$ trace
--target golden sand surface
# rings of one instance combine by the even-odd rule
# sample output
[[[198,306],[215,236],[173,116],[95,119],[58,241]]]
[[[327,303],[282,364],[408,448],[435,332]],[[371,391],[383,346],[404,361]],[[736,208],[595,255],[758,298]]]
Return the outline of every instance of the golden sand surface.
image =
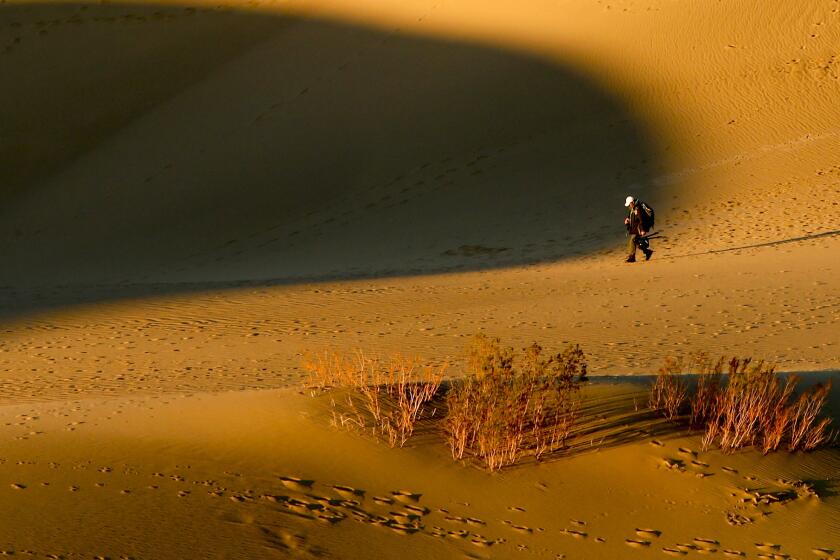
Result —
[[[459,355],[464,338],[482,329],[516,344],[580,342],[592,356],[595,373],[650,373],[664,356],[700,348],[766,357],[789,371],[837,368],[839,172],[837,165],[840,81],[835,57],[840,35],[836,2],[687,6],[671,3],[418,2],[302,2],[181,6],[8,2],[2,5],[2,67],[8,85],[0,94],[4,123],[0,234],[0,302],[4,311],[1,374],[14,387],[26,378],[39,393],[93,393],[137,385],[250,386],[246,373],[275,388],[292,377],[302,351],[326,346],[415,353],[440,359]],[[629,192],[654,204],[662,234],[651,262],[624,265],[623,199]]]
[[[100,399],[4,406],[0,423],[4,443],[0,464],[0,506],[4,521],[0,529],[1,549],[22,557],[109,558],[358,558],[406,556],[413,558],[658,558],[667,555],[755,558],[816,558],[814,550],[835,551],[840,533],[836,475],[840,462],[836,449],[799,456],[699,452],[697,437],[686,437],[626,405],[644,397],[644,386],[596,385],[586,389],[588,441],[578,441],[574,453],[538,465],[527,464],[495,474],[453,462],[441,438],[426,433],[404,449],[392,449],[365,436],[329,427],[327,410],[315,399],[286,390]],[[757,493],[786,491],[784,480],[800,480],[804,475],[822,497],[804,496],[769,505],[747,501]],[[405,533],[392,520],[418,516],[417,530]]]
[[[324,350],[399,353],[452,364],[451,375],[460,375],[464,344],[479,331],[518,347],[537,341],[550,350],[581,343],[595,376],[652,373],[665,357],[699,350],[769,359],[786,371],[831,371],[840,367],[840,0],[685,2],[666,0],[321,0],[174,2],[0,0],[0,550],[33,557],[189,558],[334,557],[631,558],[705,554],[751,558],[840,557],[837,449],[804,455],[698,453],[698,437],[637,424],[615,446],[590,442],[593,451],[492,474],[450,461],[444,445],[433,437],[400,451],[329,427],[315,401],[297,395],[304,353]],[[649,202],[658,211],[653,260],[625,264],[624,200],[629,193]],[[404,488],[422,494],[424,531],[408,535],[356,519],[406,511],[372,498]],[[750,510],[738,492],[777,489],[780,478],[812,481],[822,497]],[[360,503],[313,507],[336,498],[334,484],[365,490]],[[623,384],[613,389],[625,406],[641,388]],[[311,479],[313,484],[288,488],[281,476]]]
[[[612,261],[563,263],[510,269],[403,278],[279,286],[256,286],[153,296],[46,311],[6,322],[0,348],[0,399],[9,402],[126,394],[289,387],[301,381],[303,355],[324,350],[400,353],[458,365],[471,335],[483,331],[519,348],[537,340],[551,351],[578,342],[589,356],[592,374],[654,373],[665,357],[704,349],[714,355],[750,355],[775,361],[783,370],[812,371],[837,368],[840,361],[838,286],[840,259],[835,258],[840,241],[822,240],[810,246],[752,250],[737,254],[658,259],[632,265]]]

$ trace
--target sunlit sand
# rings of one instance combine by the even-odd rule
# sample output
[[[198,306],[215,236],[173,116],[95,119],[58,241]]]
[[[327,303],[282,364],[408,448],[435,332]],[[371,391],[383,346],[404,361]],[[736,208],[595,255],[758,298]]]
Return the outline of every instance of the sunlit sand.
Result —
[[[712,356],[754,356],[813,382],[835,380],[825,413],[837,419],[840,303],[840,4],[835,1],[684,3],[626,0],[594,2],[384,0],[197,3],[6,1],[0,4],[0,516],[0,553],[37,558],[223,558],[322,557],[623,558],[710,555],[734,558],[840,558],[839,456],[836,446],[805,453],[702,450],[701,435],[648,412],[647,380],[621,381],[620,376],[655,374],[665,358],[704,350]],[[330,396],[307,387],[306,357],[328,352],[410,357],[444,369],[447,380],[466,374],[465,346],[482,331],[518,349],[536,341],[552,353],[579,343],[589,365],[580,421],[562,450],[491,472],[469,453],[455,461],[436,418],[393,449],[385,438],[335,423]],[[634,195],[657,208],[653,259],[625,264],[624,198]]]

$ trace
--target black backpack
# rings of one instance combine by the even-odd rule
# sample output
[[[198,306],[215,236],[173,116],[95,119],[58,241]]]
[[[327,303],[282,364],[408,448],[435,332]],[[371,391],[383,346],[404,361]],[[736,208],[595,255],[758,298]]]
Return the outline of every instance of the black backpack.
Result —
[[[639,210],[639,214],[641,221],[642,226],[645,231],[651,231],[654,226],[655,218],[655,213],[653,208],[643,201],[638,201]]]

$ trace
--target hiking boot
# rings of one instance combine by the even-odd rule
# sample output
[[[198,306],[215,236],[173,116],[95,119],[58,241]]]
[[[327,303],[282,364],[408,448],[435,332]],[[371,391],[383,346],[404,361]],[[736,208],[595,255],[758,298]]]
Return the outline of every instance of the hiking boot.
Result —
[[[629,256],[625,261],[625,262],[630,263],[636,262],[636,260],[635,256]]]
[[[646,261],[650,260],[651,257],[654,251],[650,249],[645,249],[647,250],[644,250],[645,259]]]

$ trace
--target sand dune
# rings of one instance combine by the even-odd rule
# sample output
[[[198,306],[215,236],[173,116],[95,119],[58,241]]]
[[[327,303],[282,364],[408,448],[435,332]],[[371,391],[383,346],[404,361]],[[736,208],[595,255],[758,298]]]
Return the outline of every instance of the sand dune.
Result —
[[[471,557],[614,558],[710,555],[732,558],[832,558],[840,556],[836,448],[805,455],[699,452],[697,436],[669,429],[638,412],[644,388],[630,384],[590,387],[594,410],[574,454],[492,475],[451,461],[438,433],[399,451],[329,426],[322,403],[298,394],[303,354],[323,350],[401,353],[451,365],[460,376],[465,341],[481,331],[520,347],[537,340],[551,351],[581,343],[595,375],[652,373],[666,356],[698,351],[766,358],[788,372],[840,369],[840,225],[840,4],[834,0],[679,3],[662,0],[575,1],[299,0],[214,3],[0,1],[0,520],[0,554],[41,558]],[[623,197],[634,193],[656,207],[659,237],[652,261],[624,264]]]
[[[196,294],[166,295],[164,286],[158,296],[49,312],[7,322],[0,353],[0,381],[5,399],[50,399],[88,395],[283,387],[299,382],[303,352],[326,350],[352,351],[355,347],[378,353],[398,352],[460,363],[466,342],[478,331],[498,336],[519,348],[535,341],[557,350],[569,342],[580,343],[590,357],[593,374],[654,373],[665,357],[703,349],[714,354],[750,355],[776,361],[784,371],[810,371],[837,368],[840,360],[835,331],[839,316],[835,280],[840,272],[833,245],[797,251],[779,250],[768,261],[765,249],[665,261],[654,260],[634,268],[623,265],[560,264],[501,273],[494,271],[463,273],[446,276],[267,287],[255,286]],[[32,292],[6,292],[10,299],[34,300]],[[102,288],[92,287],[88,297],[102,296]],[[67,290],[58,290],[54,297],[66,297]]]
[[[648,162],[653,161],[644,133],[620,100],[579,71],[515,52],[312,21],[296,21],[267,14],[262,16],[173,11],[173,19],[204,18],[226,35],[220,19],[274,33],[231,61],[194,48],[195,37],[181,35],[165,15],[140,24],[153,30],[142,39],[155,47],[121,63],[139,69],[130,81],[109,74],[110,67],[91,63],[75,78],[99,85],[113,79],[149,104],[142,113],[126,103],[122,117],[131,123],[102,135],[98,145],[69,166],[21,195],[5,223],[7,230],[19,232],[7,249],[14,266],[3,268],[8,282],[197,281],[364,275],[450,268],[477,253],[495,255],[505,264],[524,260],[534,242],[579,254],[603,245],[601,233],[615,219],[609,201],[620,199],[625,189],[612,175],[633,166],[622,183],[649,180]],[[218,64],[194,85],[174,84],[156,62],[167,55],[178,66],[183,52],[203,62],[210,56]],[[108,51],[120,48],[122,20],[84,23],[101,29]],[[92,97],[70,111],[105,122],[100,101]],[[130,87],[135,80],[156,84],[168,98],[157,103]],[[55,123],[81,141],[93,141],[84,127]],[[71,44],[79,60],[87,60],[86,45]],[[573,193],[576,209],[562,210]],[[53,48],[67,57],[64,44]],[[35,102],[31,111],[44,114]]]
[[[162,398],[91,400],[63,403],[4,407],[2,433],[5,440],[0,472],[3,518],[13,512],[19,524],[0,526],[1,548],[25,556],[180,558],[368,557],[377,556],[504,558],[660,558],[664,555],[760,558],[762,553],[814,559],[815,549],[830,557],[837,549],[839,499],[822,485],[815,488],[822,498],[805,494],[799,497],[780,479],[831,478],[840,466],[836,452],[821,452],[793,462],[775,455],[758,463],[748,454],[729,456],[695,450],[696,438],[675,437],[655,426],[625,417],[622,435],[636,443],[611,446],[598,439],[574,456],[493,476],[452,462],[440,441],[398,450],[327,427],[317,401],[294,394],[263,391]],[[639,386],[595,386],[590,397],[604,411],[641,396]],[[784,496],[780,504],[741,500],[772,493]],[[17,526],[38,526],[38,532],[12,530]]]
[[[299,338],[293,329],[272,330],[284,343],[271,366],[296,367],[301,349],[326,345],[429,352],[424,324],[442,322],[459,338],[483,329],[523,344],[545,334],[586,343],[600,372],[650,372],[662,355],[692,348],[732,348],[778,360],[786,368],[823,369],[840,364],[831,331],[836,312],[838,170],[830,158],[837,143],[837,76],[831,52],[837,36],[835,7],[759,11],[756,6],[686,9],[663,5],[529,7],[513,11],[492,3],[474,14],[469,3],[447,6],[409,2],[399,4],[353,3],[213,7],[12,3],[3,6],[4,73],[15,78],[1,105],[14,133],[4,136],[2,154],[14,154],[15,165],[3,165],[5,202],[0,223],[4,315],[26,319],[8,324],[11,351],[29,328],[50,329],[59,316],[26,316],[31,311],[111,300],[155,299],[166,293],[219,293],[236,288],[256,317],[319,323],[331,336]],[[630,191],[654,204],[665,238],[655,243],[656,257],[646,270],[619,268],[624,244],[621,200]],[[376,311],[373,321],[353,327],[357,312],[308,287],[289,292],[285,285],[331,279],[329,290],[379,292],[396,288],[404,297],[363,300]],[[155,322],[147,306],[107,312],[115,330],[133,332],[137,320]],[[202,298],[182,309],[167,314],[226,315],[233,331],[236,318]],[[438,355],[457,355],[462,344],[448,336],[434,345]],[[650,317],[630,319],[614,312],[630,302]],[[450,296],[424,299],[420,294],[446,291],[467,309],[454,311]],[[438,275],[475,270],[495,270],[491,276]],[[630,25],[644,33],[645,42],[619,31]],[[252,299],[247,289],[262,285],[269,289]],[[372,283],[334,283],[361,276]],[[752,14],[739,28],[737,10]],[[668,299],[687,302],[671,313]],[[602,290],[615,277],[617,290]]]
[[[397,6],[369,3],[214,8],[13,4],[3,7],[8,47],[2,63],[12,85],[2,103],[12,127],[2,150],[14,165],[4,165],[3,278],[4,284],[237,280],[393,275],[553,261],[621,246],[620,201],[628,191],[644,196],[658,208],[662,225],[680,254],[836,232],[837,171],[825,157],[838,143],[836,92],[839,82],[832,49],[839,39],[831,4],[819,9],[752,10],[746,30],[737,27],[730,7],[711,8],[568,6],[514,10],[492,5],[473,18],[470,2],[449,8],[410,1]],[[637,24],[646,41],[616,31]],[[84,28],[87,40],[77,42],[74,28]],[[525,25],[533,26],[528,42],[520,36]],[[34,72],[30,60],[48,61]],[[679,42],[668,29],[686,33]]]

